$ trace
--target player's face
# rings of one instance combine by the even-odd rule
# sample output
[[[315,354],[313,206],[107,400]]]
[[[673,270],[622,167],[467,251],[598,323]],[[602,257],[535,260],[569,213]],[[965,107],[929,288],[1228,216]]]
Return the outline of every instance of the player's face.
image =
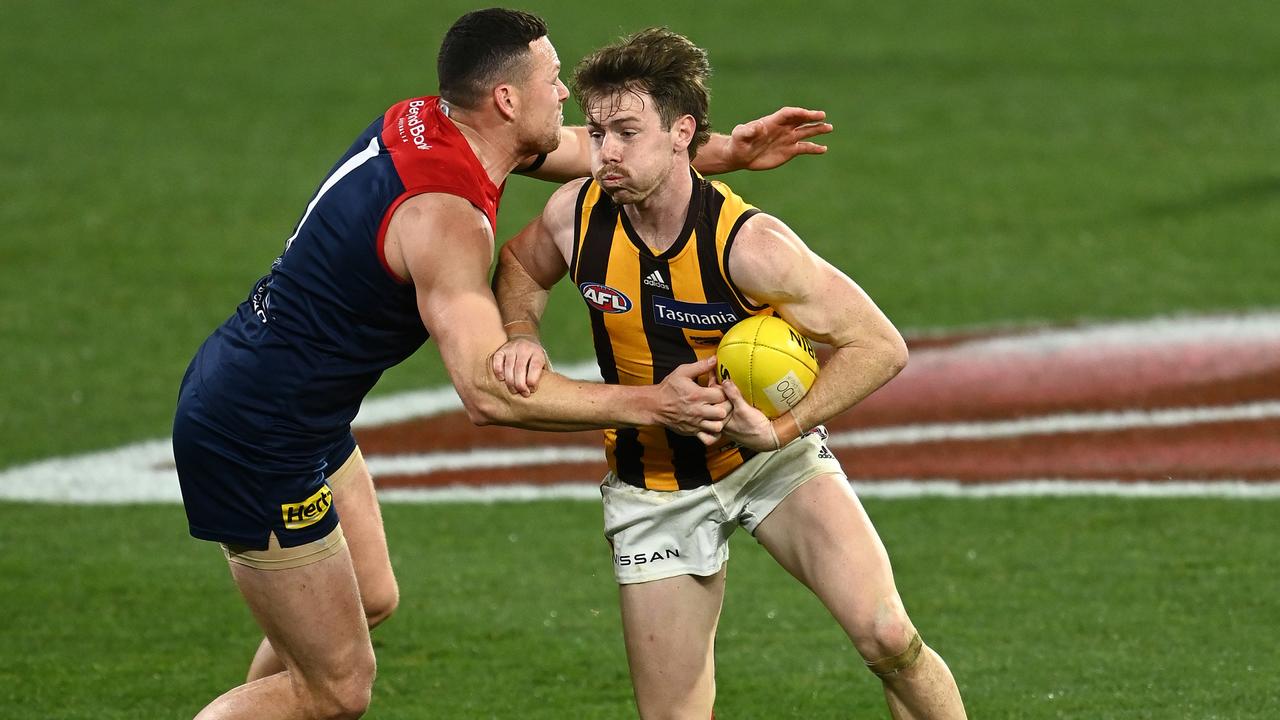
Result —
[[[531,56],[529,72],[521,86],[523,109],[519,122],[521,143],[529,154],[549,153],[558,147],[563,119],[563,105],[569,95],[568,89],[560,79],[561,65],[555,50],[548,38],[544,36],[530,43]]]
[[[671,174],[677,159],[687,161],[688,155],[680,145],[677,130],[678,123],[669,128],[664,125],[650,96],[642,92],[623,91],[595,101],[587,111],[588,131],[591,139],[592,167],[593,177],[617,204],[641,203]]]

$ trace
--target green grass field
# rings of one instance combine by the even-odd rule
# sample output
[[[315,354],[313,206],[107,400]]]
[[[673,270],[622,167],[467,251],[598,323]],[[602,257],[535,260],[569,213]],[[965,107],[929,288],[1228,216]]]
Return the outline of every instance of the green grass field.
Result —
[[[837,127],[829,154],[774,171],[726,178],[744,196],[783,219],[866,288],[904,330],[1280,308],[1280,41],[1280,7],[1261,0],[1223,4],[1112,0],[784,4],[757,0],[712,7],[581,6],[558,0],[528,7],[546,17],[566,67],[593,47],[648,24],[667,24],[708,48],[713,64],[713,122],[721,130],[789,103],[824,108]],[[5,99],[0,105],[0,466],[167,435],[178,381],[194,349],[264,274],[324,173],[356,133],[394,100],[434,91],[434,55],[443,30],[470,5],[454,2],[345,5],[290,2],[12,2],[0,23]],[[1183,500],[878,500],[869,507],[889,547],[912,616],[952,665],[974,718],[1277,718],[1276,503]],[[381,665],[372,718],[632,717],[613,589],[594,503],[387,507],[385,517],[405,599],[399,614],[376,635]],[[189,539],[179,507],[53,507],[0,502],[0,718],[184,718],[240,679],[256,636],[215,548]],[[738,540],[719,644],[721,718],[884,716],[876,684],[818,605],[746,539]],[[548,341],[557,359],[586,359],[590,347],[575,299],[558,291],[550,311]],[[508,237],[541,206],[551,186],[516,178],[505,196],[498,234]],[[379,394],[444,382],[433,348],[383,378]]]
[[[1275,682],[1280,660],[1272,648],[1280,602],[1274,591],[1280,537],[1272,530],[1276,504],[1228,501],[1008,500],[879,501],[867,504],[893,554],[901,592],[927,638],[953,665],[973,718],[1275,718],[1280,710]],[[593,504],[576,501],[477,506],[387,506],[388,534],[402,589],[402,609],[375,634],[380,671],[370,718],[616,718],[633,716],[612,582]],[[21,593],[7,593],[0,629],[8,647],[0,658],[0,718],[185,718],[240,678],[257,637],[215,547],[187,540],[178,507],[71,508],[0,505],[0,573]],[[744,534],[736,538],[718,645],[719,718],[884,717],[878,686],[824,610]],[[38,564],[31,559],[31,537],[41,537]]]

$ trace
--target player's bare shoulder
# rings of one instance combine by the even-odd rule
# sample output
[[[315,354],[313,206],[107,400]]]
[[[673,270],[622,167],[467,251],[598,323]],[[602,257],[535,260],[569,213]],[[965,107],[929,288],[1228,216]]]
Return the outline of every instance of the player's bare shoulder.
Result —
[[[395,209],[389,221],[383,244],[383,252],[388,267],[401,281],[410,281],[413,275],[412,266],[425,255],[457,248],[461,244],[473,245],[492,254],[494,243],[493,231],[484,213],[462,197],[446,193],[423,193],[408,198]],[[431,242],[435,238],[450,237],[451,243]]]
[[[548,200],[538,221],[544,236],[552,240],[556,246],[566,258],[571,255],[574,242],[575,217],[578,197],[590,178],[580,178],[568,182],[558,188]]]
[[[584,186],[589,182],[591,178],[578,178],[561,185],[549,198],[543,210],[542,215],[544,223],[557,228],[567,223],[572,228],[577,200]]]
[[[762,212],[754,215],[745,221],[735,237],[728,256],[728,270],[735,284],[753,300],[764,299],[780,289],[796,287],[811,271],[816,258],[795,232],[782,221],[774,216]]]

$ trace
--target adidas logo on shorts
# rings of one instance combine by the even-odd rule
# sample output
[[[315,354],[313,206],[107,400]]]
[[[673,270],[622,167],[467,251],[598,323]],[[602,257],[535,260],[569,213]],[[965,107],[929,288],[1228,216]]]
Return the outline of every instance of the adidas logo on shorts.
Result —
[[[666,290],[670,290],[670,286],[666,283],[659,270],[655,270],[643,279],[643,284],[646,285],[659,288]]]

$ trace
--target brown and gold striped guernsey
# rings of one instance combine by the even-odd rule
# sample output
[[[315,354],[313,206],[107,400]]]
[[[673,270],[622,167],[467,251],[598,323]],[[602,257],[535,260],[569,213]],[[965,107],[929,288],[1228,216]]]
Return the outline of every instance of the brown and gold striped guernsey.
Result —
[[[568,272],[588,305],[598,363],[604,380],[611,384],[641,385],[658,383],[679,365],[712,355],[727,327],[754,314],[773,314],[772,307],[754,305],[732,284],[726,263],[735,235],[747,218],[759,212],[720,182],[707,181],[693,170],[693,191],[685,225],[673,246],[656,256],[635,231],[624,213],[593,180],[584,185],[577,198],[574,248]],[[695,437],[682,436],[660,427],[605,430],[606,452],[610,468],[627,484],[664,491],[697,487],[718,481],[752,456],[752,451],[733,447],[726,441],[707,448]]]

